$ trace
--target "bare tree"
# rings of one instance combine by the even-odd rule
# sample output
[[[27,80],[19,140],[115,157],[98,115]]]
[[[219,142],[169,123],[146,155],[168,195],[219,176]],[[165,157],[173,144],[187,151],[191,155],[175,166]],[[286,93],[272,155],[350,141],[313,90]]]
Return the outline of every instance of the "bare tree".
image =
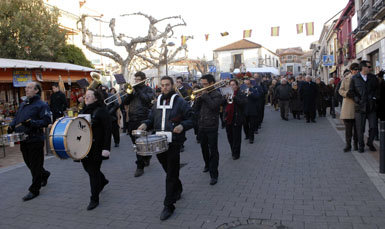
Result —
[[[175,49],[169,50],[169,46],[168,39],[172,37],[172,35],[168,36],[170,37],[163,37],[161,43],[158,48],[152,48],[147,50],[143,53],[137,54],[137,56],[141,58],[145,61],[149,63],[155,68],[157,69],[158,73],[157,75],[160,76],[165,75],[165,72],[164,72],[166,64],[170,64],[182,61],[183,60],[187,59],[188,50],[187,47],[187,40],[192,39],[193,39],[193,36],[186,36],[185,44],[182,45]],[[181,51],[185,51],[184,52],[183,56],[178,56],[178,55]]]
[[[95,53],[112,59],[121,66],[122,72],[127,80],[129,73],[129,66],[135,56],[148,50],[155,44],[157,40],[164,39],[173,35],[174,34],[173,29],[178,26],[186,26],[184,19],[180,16],[173,16],[157,19],[149,15],[139,12],[138,13],[126,14],[121,15],[121,17],[132,16],[136,15],[145,17],[149,22],[148,32],[146,36],[142,37],[133,37],[120,33],[118,36],[115,29],[116,18],[112,18],[109,22],[100,19],[94,16],[88,15],[82,15],[78,23],[82,27],[78,28],[82,31],[82,41],[86,48]],[[109,23],[109,27],[112,35],[108,36],[104,35],[97,35],[91,32],[86,26],[86,18],[92,18],[100,22]],[[121,56],[119,53],[111,48],[105,48],[97,47],[93,42],[94,37],[112,38],[115,46],[124,48],[127,53],[126,57]],[[159,23],[167,20],[177,20],[177,22],[167,24],[161,32],[157,27]]]

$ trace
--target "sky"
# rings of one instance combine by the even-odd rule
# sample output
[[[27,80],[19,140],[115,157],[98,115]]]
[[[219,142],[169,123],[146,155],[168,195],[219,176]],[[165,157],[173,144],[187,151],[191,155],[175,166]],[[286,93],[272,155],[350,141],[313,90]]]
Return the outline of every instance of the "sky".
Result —
[[[175,28],[175,44],[180,45],[180,35],[189,35],[195,38],[188,41],[189,58],[201,58],[212,59],[212,50],[237,41],[243,39],[243,30],[252,29],[252,36],[248,40],[258,43],[274,52],[277,48],[300,47],[305,50],[309,50],[311,42],[318,40],[324,23],[344,8],[349,0],[265,0],[238,0],[234,1],[222,0],[196,0],[192,1],[174,0],[129,0],[87,0],[87,6],[103,14],[103,19],[108,20],[113,17],[117,18],[117,31],[127,34],[140,35],[144,36],[147,32],[147,21],[138,17],[132,17],[130,21],[120,17],[121,14],[139,12],[145,13],[157,18],[181,15],[188,26]],[[297,35],[296,24],[314,21],[315,31],[315,36],[306,36],[306,30],[301,34]],[[280,37],[270,37],[270,28],[274,26],[280,26]],[[219,33],[229,31],[229,36],[221,37]],[[109,34],[107,24],[102,30]],[[209,40],[205,41],[205,34],[209,34]]]

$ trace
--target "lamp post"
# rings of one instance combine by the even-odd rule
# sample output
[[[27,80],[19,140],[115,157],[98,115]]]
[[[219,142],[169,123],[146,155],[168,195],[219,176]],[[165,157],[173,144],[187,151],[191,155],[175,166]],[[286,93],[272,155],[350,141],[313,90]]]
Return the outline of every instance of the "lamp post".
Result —
[[[168,76],[168,61],[167,56],[168,50],[168,46],[170,46],[170,47],[175,45],[175,43],[171,42],[169,42],[165,47],[164,55],[166,68],[166,76]]]

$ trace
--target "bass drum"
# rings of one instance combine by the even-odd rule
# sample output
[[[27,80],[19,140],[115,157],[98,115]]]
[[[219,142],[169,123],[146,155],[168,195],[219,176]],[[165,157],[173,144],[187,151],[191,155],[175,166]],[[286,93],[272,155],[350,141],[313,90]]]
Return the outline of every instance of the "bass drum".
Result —
[[[75,160],[80,160],[87,156],[91,148],[93,136],[92,135],[92,131],[90,123],[86,119],[78,117],[65,117],[57,120],[53,125],[50,134],[49,139],[49,143],[52,151],[58,158],[62,159],[66,159],[71,158]]]

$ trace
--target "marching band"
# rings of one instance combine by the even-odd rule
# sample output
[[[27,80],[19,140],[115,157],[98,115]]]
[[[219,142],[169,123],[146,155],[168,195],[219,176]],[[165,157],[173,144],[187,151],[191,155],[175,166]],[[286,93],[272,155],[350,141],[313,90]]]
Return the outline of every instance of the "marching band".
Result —
[[[265,98],[265,94],[261,87],[252,85],[250,79],[245,79],[242,88],[236,79],[216,81],[212,74],[203,75],[200,80],[201,87],[195,86],[193,91],[188,91],[184,86],[182,80],[178,78],[175,86],[173,78],[165,76],[160,79],[160,92],[155,98],[155,91],[150,87],[146,85],[147,79],[143,72],[136,72],[134,85],[126,84],[123,91],[108,95],[99,88],[104,87],[100,81],[100,74],[92,73],[93,82],[87,89],[78,117],[60,117],[62,112],[56,112],[55,117],[56,121],[52,126],[47,143],[55,155],[61,159],[71,158],[75,161],[82,163],[84,170],[88,173],[91,190],[91,198],[86,210],[91,210],[99,206],[99,195],[103,189],[109,182],[101,171],[102,159],[108,159],[110,153],[111,137],[113,126],[117,121],[111,117],[110,107],[118,107],[122,104],[128,106],[128,122],[127,129],[133,144],[137,159],[137,167],[134,176],[138,177],[144,174],[144,167],[149,166],[151,157],[155,155],[166,173],[164,207],[160,216],[160,220],[166,220],[172,215],[175,209],[175,204],[181,197],[183,190],[182,182],[179,177],[180,161],[180,153],[186,138],[185,132],[194,127],[196,134],[200,144],[204,163],[203,172],[210,175],[210,185],[216,185],[219,176],[218,167],[219,163],[218,138],[219,119],[222,121],[222,128],[226,128],[227,139],[229,143],[233,160],[239,159],[241,154],[242,125],[251,144],[254,140],[254,134],[258,130],[260,110],[260,105]],[[43,168],[44,158],[43,148],[44,144],[43,128],[48,126],[51,122],[51,112],[48,105],[40,100],[39,93],[41,89],[38,83],[32,82],[26,88],[27,100],[23,102],[8,130],[8,134],[20,135],[21,145],[24,160],[31,171],[33,182],[29,189],[29,193],[22,198],[25,202],[38,196],[40,188],[46,185],[50,173]]]

